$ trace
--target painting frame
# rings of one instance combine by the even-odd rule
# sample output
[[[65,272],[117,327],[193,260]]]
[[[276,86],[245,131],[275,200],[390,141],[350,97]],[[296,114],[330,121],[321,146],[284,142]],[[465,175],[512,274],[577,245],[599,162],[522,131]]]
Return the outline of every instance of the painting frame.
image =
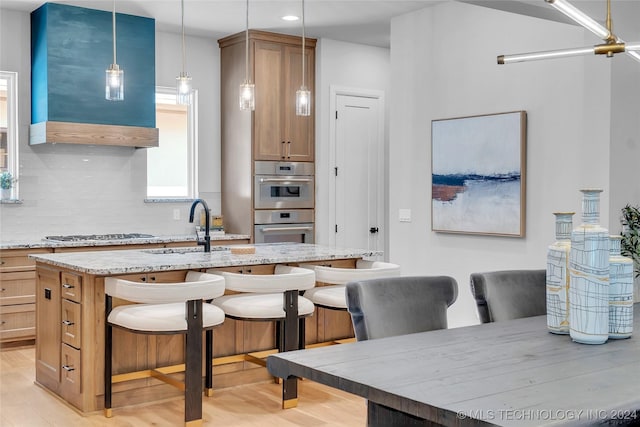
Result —
[[[525,238],[527,114],[524,110],[435,120],[431,121],[431,229],[436,232],[515,237]]]

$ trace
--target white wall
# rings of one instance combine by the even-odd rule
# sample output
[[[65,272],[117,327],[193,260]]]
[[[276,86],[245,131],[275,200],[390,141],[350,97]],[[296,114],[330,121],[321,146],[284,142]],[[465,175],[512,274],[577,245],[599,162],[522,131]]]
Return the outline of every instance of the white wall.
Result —
[[[0,69],[19,72],[19,153],[20,157],[19,186],[21,204],[0,204],[1,240],[37,239],[50,234],[141,232],[156,234],[173,234],[192,233],[193,228],[188,224],[188,210],[191,203],[144,203],[146,192],[146,150],[133,148],[63,144],[34,146],[28,146],[28,132],[30,121],[30,19],[28,13],[0,9]],[[199,185],[201,197],[207,200],[214,213],[220,213],[219,51],[216,40],[186,36],[187,58],[187,70],[193,78],[193,87],[199,91],[199,140],[200,144]],[[156,33],[156,85],[174,87],[176,77],[181,70],[181,44],[179,34]],[[173,209],[180,209],[181,220],[173,220]]]
[[[330,110],[330,87],[335,86],[358,89],[382,91],[387,96],[390,84],[390,49],[362,45],[327,39],[320,39],[317,45],[316,58],[316,173],[316,242],[320,244],[329,244],[329,236],[333,231],[334,224],[329,224],[329,185],[333,183],[330,175],[333,170],[334,165],[329,153],[330,133],[330,121],[334,119],[336,113]],[[388,143],[388,110],[385,114],[385,147]]]
[[[580,222],[580,189],[590,187],[603,188],[601,224],[609,224],[608,208],[611,191],[616,191],[610,184],[610,62],[600,57],[583,57],[497,66],[496,55],[593,44],[592,36],[578,27],[544,21],[471,5],[452,2],[395,18],[392,22],[391,46],[390,151],[389,215],[391,219],[390,261],[402,264],[403,274],[443,274],[455,277],[459,287],[458,300],[449,311],[450,327],[478,323],[475,306],[469,287],[469,274],[475,271],[525,268],[545,269],[546,247],[554,240],[554,221],[552,212],[563,210],[578,212],[574,222]],[[528,115],[526,218],[526,238],[514,238],[432,233],[430,219],[431,176],[430,120],[510,111],[526,110]],[[413,223],[398,223],[397,217],[400,208],[412,209]]]

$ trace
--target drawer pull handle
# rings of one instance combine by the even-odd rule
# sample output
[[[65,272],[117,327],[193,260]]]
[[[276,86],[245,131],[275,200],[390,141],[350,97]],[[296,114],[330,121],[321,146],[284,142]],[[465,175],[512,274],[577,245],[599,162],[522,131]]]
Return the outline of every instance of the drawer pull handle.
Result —
[[[5,292],[6,290],[6,288],[1,288],[0,292]]]
[[[69,320],[63,320],[62,323],[63,325],[68,326],[74,325],[75,323]]]
[[[66,371],[70,372],[75,370],[75,368],[71,366],[65,365],[63,365],[62,368],[63,369]]]
[[[71,289],[75,288],[75,286],[67,283],[65,283],[61,286],[66,289]]]
[[[6,320],[5,322],[4,320],[0,322],[0,325],[2,325],[6,324]]]

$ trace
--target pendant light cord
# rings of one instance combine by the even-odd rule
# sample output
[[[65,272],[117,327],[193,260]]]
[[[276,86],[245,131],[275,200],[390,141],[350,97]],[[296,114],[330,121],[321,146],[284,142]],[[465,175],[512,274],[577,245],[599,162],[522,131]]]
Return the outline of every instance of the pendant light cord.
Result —
[[[115,4],[115,0],[113,0],[112,17],[112,23],[113,43],[113,64],[117,64],[116,55],[116,21]]]
[[[305,36],[305,21],[304,4],[304,0],[302,0],[302,88],[305,89]]]
[[[245,82],[248,83],[249,81],[249,0],[246,0],[246,23],[245,46]]]
[[[182,39],[182,73],[184,76],[185,72],[185,66],[186,60],[185,45],[184,24],[184,0],[181,0],[181,17]]]

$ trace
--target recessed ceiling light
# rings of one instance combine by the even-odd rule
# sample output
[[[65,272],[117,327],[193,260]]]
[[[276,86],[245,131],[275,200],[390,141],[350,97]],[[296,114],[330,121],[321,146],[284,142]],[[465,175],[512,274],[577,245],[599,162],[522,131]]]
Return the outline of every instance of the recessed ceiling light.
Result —
[[[300,19],[298,16],[292,15],[288,15],[284,16],[280,19],[287,21],[296,21]]]

